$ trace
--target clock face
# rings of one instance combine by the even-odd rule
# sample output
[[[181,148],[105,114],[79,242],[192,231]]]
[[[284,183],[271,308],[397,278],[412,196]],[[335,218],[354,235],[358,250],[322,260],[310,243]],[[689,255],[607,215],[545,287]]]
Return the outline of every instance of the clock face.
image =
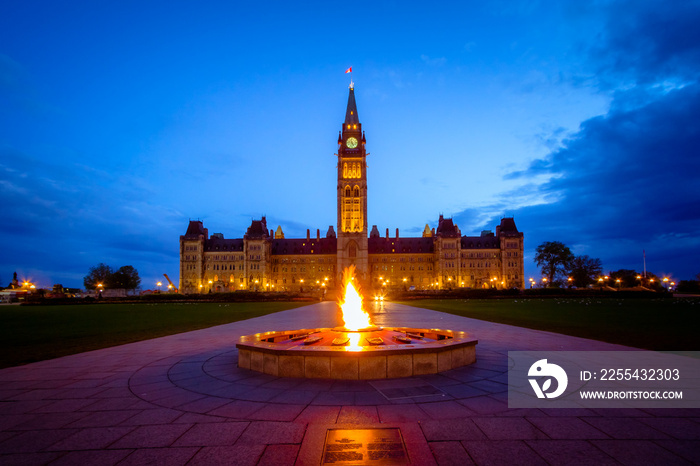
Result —
[[[357,139],[353,137],[351,137],[347,139],[346,143],[347,147],[352,149],[357,147],[358,143]]]

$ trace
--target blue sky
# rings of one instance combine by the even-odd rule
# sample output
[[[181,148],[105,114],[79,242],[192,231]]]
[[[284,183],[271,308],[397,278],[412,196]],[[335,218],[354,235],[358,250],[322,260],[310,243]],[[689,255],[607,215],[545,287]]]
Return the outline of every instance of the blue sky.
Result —
[[[700,30],[700,2],[625,1],[357,2],[94,2],[4,2],[0,12],[0,282],[8,284],[14,271],[43,285],[81,286],[88,268],[102,261],[112,266],[134,265],[148,289],[166,273],[178,277],[178,241],[190,219],[202,219],[209,231],[240,238],[252,219],[266,215],[271,229],[280,224],[289,238],[336,224],[335,157],[337,135],[344,117],[349,77],[342,72],[352,65],[359,116],[368,137],[369,223],[417,237],[426,223],[435,226],[440,213],[453,217],[465,235],[495,228],[501,216],[513,216],[526,239],[526,276],[540,276],[533,262],[534,247],[545,241],[563,241],[576,253],[601,258],[605,270],[642,269],[642,250],[646,250],[648,271],[687,280],[700,273]]]

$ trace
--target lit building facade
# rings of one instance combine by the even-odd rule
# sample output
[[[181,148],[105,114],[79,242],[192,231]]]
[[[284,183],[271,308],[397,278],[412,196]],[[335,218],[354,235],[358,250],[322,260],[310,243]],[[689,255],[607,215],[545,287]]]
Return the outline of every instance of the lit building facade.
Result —
[[[426,225],[421,237],[400,237],[398,228],[392,237],[388,231],[382,236],[375,224],[368,235],[366,140],[358,115],[354,89],[351,84],[345,118],[338,138],[337,169],[337,233],[331,225],[322,237],[319,229],[314,236],[308,229],[306,238],[286,238],[280,226],[274,231],[269,229],[265,218],[252,221],[242,239],[225,239],[221,233],[210,234],[201,221],[190,221],[186,233],[180,237],[180,292],[186,293],[229,292],[239,290],[278,291],[305,291],[335,287],[344,268],[354,264],[359,280],[373,288],[436,289],[469,288],[524,288],[523,233],[518,231],[513,218],[502,218],[495,232],[485,231],[479,236],[464,236],[451,218],[439,217],[437,228],[431,229]]]

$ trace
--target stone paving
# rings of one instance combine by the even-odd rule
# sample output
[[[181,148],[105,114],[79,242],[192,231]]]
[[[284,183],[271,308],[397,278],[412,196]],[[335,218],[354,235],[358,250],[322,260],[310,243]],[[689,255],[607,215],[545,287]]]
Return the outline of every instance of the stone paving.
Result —
[[[381,381],[308,380],[280,378],[236,368],[238,336],[264,331],[338,326],[334,302],[324,302],[236,323],[0,370],[0,465],[136,465],[145,464],[182,465],[292,465],[319,464],[327,428],[400,427],[412,465],[581,464],[700,464],[700,409],[600,409],[507,409],[507,350],[623,350],[627,347],[477,320],[389,303],[372,315],[376,325],[441,328],[468,331],[479,339],[476,364],[433,375]]]

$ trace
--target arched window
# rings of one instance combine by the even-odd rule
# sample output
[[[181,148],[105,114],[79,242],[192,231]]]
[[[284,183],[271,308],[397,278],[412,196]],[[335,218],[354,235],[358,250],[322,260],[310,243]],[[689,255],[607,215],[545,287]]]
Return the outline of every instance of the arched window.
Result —
[[[353,191],[353,195],[354,197],[358,197],[360,196],[359,191],[359,187],[357,186],[355,186]]]
[[[351,195],[351,191],[349,186],[346,186],[345,191],[345,197],[350,197]]]
[[[349,257],[354,258],[356,257],[356,247],[354,244],[350,246],[349,251]]]
[[[347,162],[343,164],[343,177],[346,178],[348,177],[348,167]]]

